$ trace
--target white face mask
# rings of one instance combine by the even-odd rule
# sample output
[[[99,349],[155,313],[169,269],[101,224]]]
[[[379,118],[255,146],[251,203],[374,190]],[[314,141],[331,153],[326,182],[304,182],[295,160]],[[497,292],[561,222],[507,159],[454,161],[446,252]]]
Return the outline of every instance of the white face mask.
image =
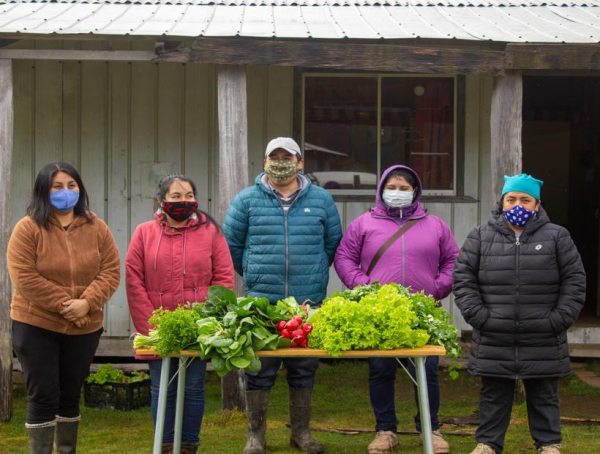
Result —
[[[384,190],[382,197],[384,201],[389,207],[398,208],[402,208],[411,205],[413,200],[413,191],[388,190]]]

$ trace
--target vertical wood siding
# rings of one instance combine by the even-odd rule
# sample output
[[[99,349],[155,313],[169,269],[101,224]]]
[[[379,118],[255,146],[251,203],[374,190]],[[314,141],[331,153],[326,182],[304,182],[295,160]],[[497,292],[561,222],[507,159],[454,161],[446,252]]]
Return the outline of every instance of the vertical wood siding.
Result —
[[[206,65],[159,64],[147,62],[65,62],[16,60],[15,65],[15,137],[13,171],[13,225],[24,215],[36,174],[43,165],[53,161],[63,160],[74,165],[79,169],[90,196],[91,209],[109,224],[124,262],[129,240],[137,225],[152,218],[154,204],[148,189],[155,188],[156,176],[151,173],[153,162],[166,163],[169,171],[185,173],[194,179],[198,186],[200,207],[212,213],[211,197],[217,182],[211,169],[216,151],[214,85],[213,67]],[[106,336],[128,336],[133,332],[124,289],[124,274],[122,284],[105,309]],[[109,42],[45,42],[19,44],[31,48],[109,49]],[[111,48],[122,50],[148,50],[153,44],[115,43]]]
[[[163,163],[163,169],[187,174],[197,182],[199,206],[213,215],[218,203],[218,159],[215,70],[211,65],[138,62],[65,62],[16,60],[14,65],[15,122],[13,168],[13,223],[23,217],[37,171],[48,162],[63,160],[75,165],[81,172],[90,196],[92,209],[109,224],[124,261],[129,240],[136,226],[152,218],[154,206],[149,189],[155,187],[156,177],[152,172],[152,163]],[[466,76],[465,194],[476,199],[478,203],[426,203],[429,213],[439,216],[449,224],[460,246],[471,229],[487,219],[491,207],[490,148],[489,120],[492,84],[492,77]],[[293,68],[253,66],[247,67],[248,113],[249,185],[262,170],[264,150],[270,138],[293,135]],[[105,310],[106,336],[129,336],[133,331],[128,311],[123,282]],[[82,49],[150,50],[152,42],[42,42],[17,43],[14,47]],[[337,203],[344,228],[354,219],[368,210],[372,203]],[[450,297],[444,301],[460,328],[467,327]],[[344,287],[332,267],[328,294]]]

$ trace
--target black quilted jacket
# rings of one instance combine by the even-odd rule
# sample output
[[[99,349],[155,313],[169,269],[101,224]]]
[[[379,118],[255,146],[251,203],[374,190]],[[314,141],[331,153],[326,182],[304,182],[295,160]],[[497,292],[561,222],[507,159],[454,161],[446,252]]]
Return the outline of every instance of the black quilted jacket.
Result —
[[[473,328],[473,336],[469,372],[476,375],[516,379],[525,378],[562,377],[570,373],[569,356],[566,331],[575,322],[585,301],[586,277],[579,253],[566,229],[551,223],[542,207],[537,216],[528,222],[519,240],[508,226],[499,204],[489,221],[470,232],[455,263],[453,289],[456,302],[464,318]]]

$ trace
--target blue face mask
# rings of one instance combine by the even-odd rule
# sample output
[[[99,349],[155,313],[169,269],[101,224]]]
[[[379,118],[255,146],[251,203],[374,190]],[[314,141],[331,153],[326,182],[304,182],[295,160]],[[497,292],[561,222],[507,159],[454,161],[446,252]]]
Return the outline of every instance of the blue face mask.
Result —
[[[525,226],[527,222],[536,216],[537,211],[531,211],[526,209],[520,205],[517,205],[512,208],[508,210],[503,211],[505,217],[513,226],[521,228]]]
[[[79,192],[67,189],[62,189],[64,190],[59,190],[50,194],[49,199],[52,206],[57,210],[63,212],[68,212],[73,209],[78,202],[79,198]]]

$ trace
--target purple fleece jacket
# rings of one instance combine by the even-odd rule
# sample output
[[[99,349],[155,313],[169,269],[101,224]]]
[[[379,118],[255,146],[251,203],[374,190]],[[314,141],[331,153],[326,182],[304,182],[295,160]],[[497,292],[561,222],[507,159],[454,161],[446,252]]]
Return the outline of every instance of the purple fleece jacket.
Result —
[[[452,290],[454,261],[460,251],[446,222],[435,216],[426,214],[419,202],[421,195],[421,183],[417,174],[409,167],[397,165],[389,168],[384,172],[378,186],[375,208],[354,220],[348,227],[337,250],[334,263],[337,273],[344,284],[349,288],[378,281],[382,284],[395,283],[411,287],[413,292],[423,291],[438,300],[445,298]],[[406,170],[412,173],[418,182],[419,188],[412,204],[401,209],[388,207],[382,199],[383,185],[389,173],[401,169]],[[390,247],[380,259],[369,277],[365,274],[373,257],[383,244],[409,219],[420,219],[416,224]]]

